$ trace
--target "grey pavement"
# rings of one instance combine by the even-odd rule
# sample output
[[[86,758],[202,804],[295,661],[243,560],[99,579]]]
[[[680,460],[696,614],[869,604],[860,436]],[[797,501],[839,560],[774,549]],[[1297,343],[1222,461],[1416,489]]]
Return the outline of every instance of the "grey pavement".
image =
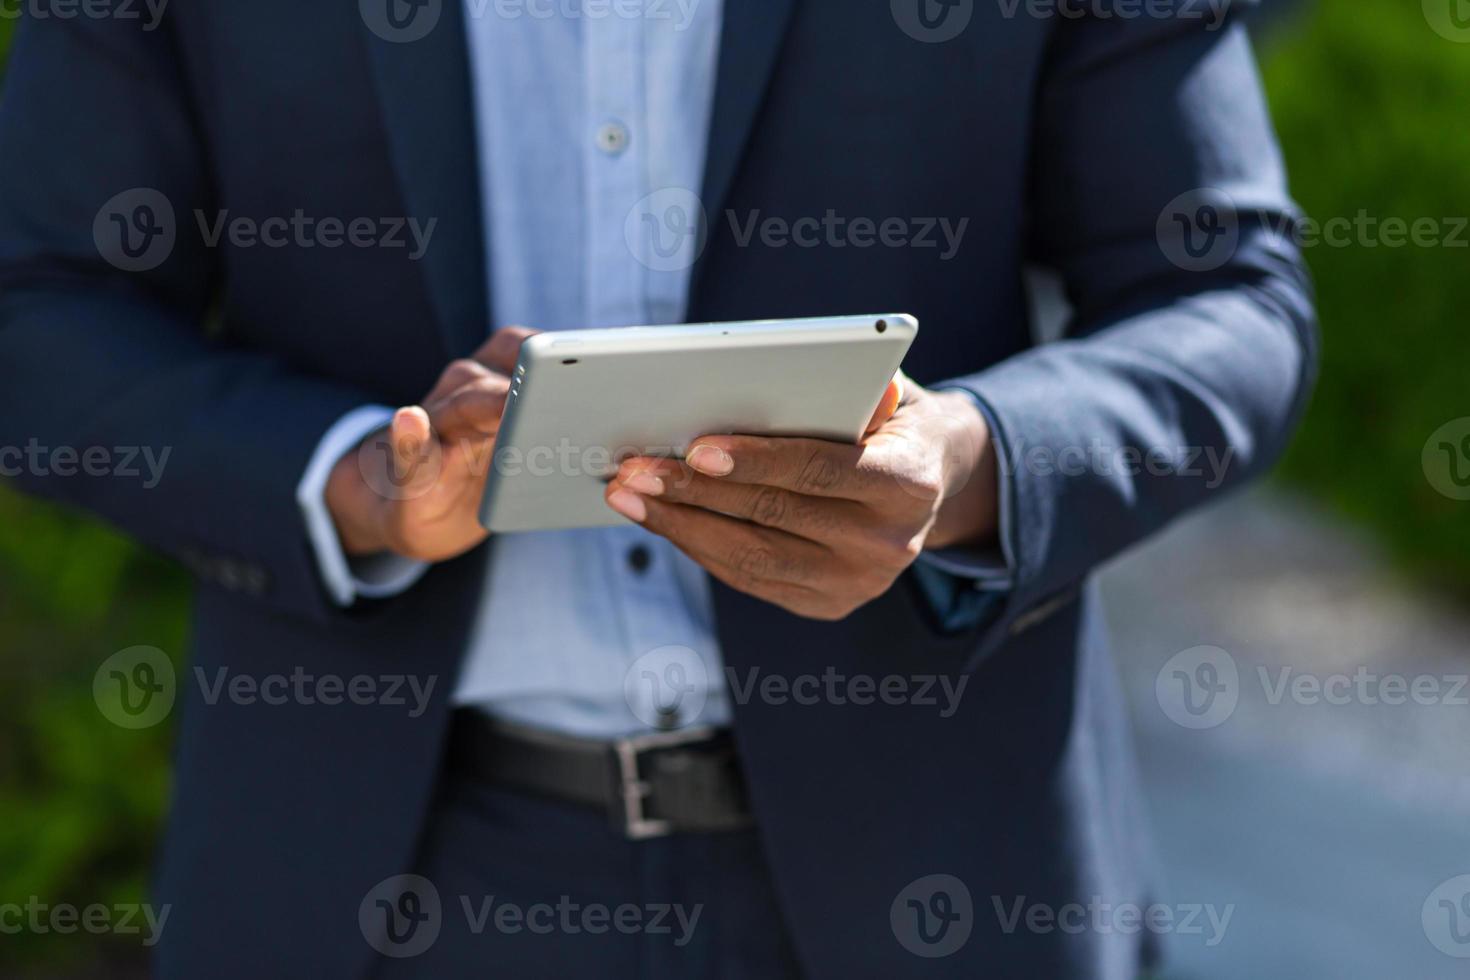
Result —
[[[1123,681],[1130,702],[1163,879],[1159,901],[1183,917],[1194,904],[1231,914],[1225,928],[1179,929],[1165,936],[1168,980],[1432,980],[1470,977],[1470,877],[1470,827],[1470,613],[1407,586],[1365,540],[1293,498],[1258,490],[1191,517],[1105,570],[1103,588]]]

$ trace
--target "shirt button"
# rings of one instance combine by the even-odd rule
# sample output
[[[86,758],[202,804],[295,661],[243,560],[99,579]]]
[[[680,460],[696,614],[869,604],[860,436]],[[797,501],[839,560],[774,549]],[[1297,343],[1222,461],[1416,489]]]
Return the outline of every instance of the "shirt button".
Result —
[[[599,127],[595,138],[597,147],[608,155],[616,155],[621,153],[629,143],[629,134],[626,128],[618,123],[609,122]]]
[[[636,545],[627,552],[627,563],[635,573],[641,574],[647,570],[652,563],[652,556],[647,547],[643,545]]]

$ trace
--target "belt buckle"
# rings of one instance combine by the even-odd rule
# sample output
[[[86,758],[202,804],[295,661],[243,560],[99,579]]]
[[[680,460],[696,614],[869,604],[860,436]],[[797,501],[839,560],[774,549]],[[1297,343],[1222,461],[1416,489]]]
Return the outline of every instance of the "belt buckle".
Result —
[[[626,737],[612,742],[612,750],[617,766],[618,783],[615,790],[619,805],[613,812],[614,821],[629,840],[643,840],[666,836],[675,831],[671,821],[647,817],[644,810],[644,803],[651,790],[650,784],[642,778],[638,761],[646,753],[707,740],[717,731],[709,726],[671,732],[659,732]]]

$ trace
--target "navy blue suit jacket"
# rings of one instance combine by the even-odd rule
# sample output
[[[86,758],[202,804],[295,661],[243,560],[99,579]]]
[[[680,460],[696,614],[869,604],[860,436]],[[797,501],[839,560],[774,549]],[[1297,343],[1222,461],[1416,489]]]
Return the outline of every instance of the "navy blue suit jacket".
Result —
[[[722,651],[736,674],[969,674],[968,687],[953,717],[919,706],[740,703],[736,731],[786,918],[811,976],[1125,977],[1136,967],[1137,936],[1006,931],[997,905],[1146,899],[1144,846],[1121,702],[1087,576],[1101,562],[1213,494],[1207,478],[1158,466],[1061,468],[1036,462],[1075,447],[1234,451],[1227,487],[1257,475],[1279,452],[1310,388],[1314,343],[1309,286],[1288,234],[1291,210],[1245,33],[1234,16],[1218,31],[1195,18],[1004,18],[1001,5],[973,4],[970,26],[949,42],[923,44],[898,27],[888,2],[745,0],[727,5],[703,200],[712,222],[693,276],[691,321],[909,309],[924,327],[904,367],[923,384],[957,379],[992,409],[1014,510],[1015,587],[983,629],[947,634],[904,583],[839,623],[808,621],[722,587],[715,594]],[[174,904],[158,960],[164,976],[354,976],[370,964],[357,904],[380,879],[409,869],[437,774],[454,677],[493,544],[441,565],[404,596],[343,611],[324,596],[293,493],[318,438],[342,413],[364,402],[413,403],[487,332],[484,252],[462,16],[452,0],[426,39],[394,45],[365,29],[356,4],[197,0],[170,6],[159,29],[87,17],[22,24],[0,107],[0,444],[173,447],[162,484],[23,476],[25,490],[78,505],[187,563],[198,577],[191,664],[213,672],[436,675],[434,705],[416,720],[398,707],[206,704],[188,680],[178,729],[176,793],[153,900]],[[194,210],[250,217],[411,215],[440,222],[422,262],[397,249],[204,246]],[[957,256],[941,262],[938,249],[770,247],[758,237],[741,246],[724,214],[970,219]],[[975,906],[972,938],[950,957],[919,959],[895,940],[889,906],[908,882],[938,872],[963,880]],[[93,223],[105,202],[134,187],[161,191],[176,213],[177,243],[157,269],[127,273],[100,258]],[[1214,187],[1232,248],[1193,272],[1160,218],[1176,196]],[[1034,261],[1060,271],[1075,311],[1066,339],[1035,347],[1024,300],[1022,267]]]

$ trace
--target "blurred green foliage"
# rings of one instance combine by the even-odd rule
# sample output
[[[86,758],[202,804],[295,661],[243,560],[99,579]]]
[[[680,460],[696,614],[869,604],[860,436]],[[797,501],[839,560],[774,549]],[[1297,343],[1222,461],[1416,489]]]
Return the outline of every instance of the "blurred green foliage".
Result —
[[[0,902],[25,902],[32,894],[51,904],[141,901],[151,847],[166,805],[169,726],[130,732],[106,722],[91,699],[92,673],[111,652],[137,644],[159,646],[176,656],[183,649],[187,606],[186,581],[180,572],[94,523],[0,488],[0,672],[9,682],[0,687]],[[1325,340],[1322,380],[1305,425],[1283,467],[1284,476],[1380,534],[1406,563],[1436,583],[1470,589],[1470,526],[1463,507],[1433,492],[1420,469],[1420,451],[1433,429],[1469,412],[1470,333],[1459,319],[1470,306],[1470,249],[1318,246],[1308,252],[1318,283]],[[1313,217],[1440,218],[1470,215],[1470,134],[1463,101],[1470,88],[1470,45],[1455,44],[1429,31],[1418,3],[1336,0],[1316,7],[1267,47],[1265,73],[1297,196]],[[80,936],[5,936],[0,973],[46,963],[48,970],[95,969],[118,958],[117,940],[88,945]],[[0,18],[0,63],[15,21]]]
[[[170,726],[128,732],[106,721],[92,698],[92,677],[102,660],[120,648],[145,643],[176,653],[183,648],[187,610],[187,578],[173,566],[136,548],[123,536],[55,506],[23,498],[0,483],[0,676],[7,682],[0,686],[0,903],[28,904],[33,896],[49,906],[134,903],[144,900],[149,859],[164,813],[168,791]],[[22,932],[0,936],[0,976],[11,977],[45,968],[45,974],[134,975],[142,953],[137,936],[102,941],[84,934]],[[0,66],[16,23],[0,17]]]
[[[1470,230],[1459,227],[1459,247],[1314,246],[1306,253],[1317,281],[1324,341],[1321,382],[1303,428],[1281,472],[1352,520],[1371,527],[1405,564],[1426,579],[1463,594],[1470,590],[1470,525],[1465,504],[1442,496],[1431,487],[1421,466],[1421,451],[1433,431],[1451,420],[1470,415],[1470,332],[1464,319],[1470,304]],[[1385,0],[1338,0],[1315,7],[1267,53],[1265,76],[1297,199],[1314,219],[1355,218],[1363,211],[1375,220],[1470,217],[1470,112],[1470,44],[1450,42],[1429,29],[1420,3]]]

